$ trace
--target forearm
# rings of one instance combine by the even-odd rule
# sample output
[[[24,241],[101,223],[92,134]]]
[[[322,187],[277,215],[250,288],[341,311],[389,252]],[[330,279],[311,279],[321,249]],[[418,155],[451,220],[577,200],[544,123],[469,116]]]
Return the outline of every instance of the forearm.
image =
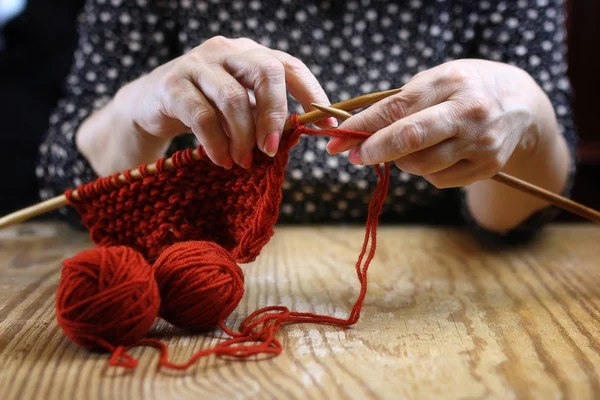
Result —
[[[164,155],[169,143],[167,139],[155,137],[144,131],[133,119],[128,111],[132,103],[141,100],[134,98],[132,87],[138,83],[134,82],[120,90],[110,103],[87,118],[76,133],[76,144],[78,149],[87,160],[99,176],[105,176],[128,169],[136,167],[141,164],[153,162]]]
[[[561,193],[566,186],[571,162],[567,143],[559,131],[552,105],[546,96],[541,93],[535,120],[532,126],[530,132],[516,149],[503,171],[508,174],[512,175],[556,193]],[[516,227],[537,211],[549,206],[547,202],[492,180],[477,181],[466,188],[466,195],[467,205],[474,219],[484,228],[501,233]],[[527,145],[529,140],[531,147]]]

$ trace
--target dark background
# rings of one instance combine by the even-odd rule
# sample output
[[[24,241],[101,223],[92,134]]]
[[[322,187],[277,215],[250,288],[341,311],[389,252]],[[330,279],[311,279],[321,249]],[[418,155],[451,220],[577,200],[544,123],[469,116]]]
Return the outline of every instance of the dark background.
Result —
[[[1,33],[7,46],[0,54],[0,169],[2,178],[0,194],[0,216],[39,201],[34,171],[38,144],[45,132],[49,113],[61,95],[63,79],[68,72],[77,38],[75,29],[76,17],[85,0],[29,0],[24,12],[4,26]],[[569,75],[575,91],[574,110],[580,138],[579,150],[580,164],[573,195],[573,199],[600,210],[600,134],[597,120],[600,110],[600,58],[595,52],[600,49],[600,0],[568,0],[567,8],[568,16]],[[560,219],[564,221],[581,221],[579,217],[563,212]]]

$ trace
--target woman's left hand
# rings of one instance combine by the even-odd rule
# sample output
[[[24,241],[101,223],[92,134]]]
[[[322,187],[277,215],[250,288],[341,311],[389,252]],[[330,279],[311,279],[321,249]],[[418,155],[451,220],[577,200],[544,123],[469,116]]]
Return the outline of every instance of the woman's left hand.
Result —
[[[465,186],[479,180],[488,179],[503,169],[518,170],[525,167],[527,158],[543,142],[547,141],[542,127],[549,122],[540,120],[547,114],[538,111],[547,106],[548,100],[542,90],[526,72],[514,66],[491,61],[467,59],[449,62],[418,74],[404,86],[402,92],[383,100],[344,122],[339,128],[373,132],[372,136],[360,143],[346,139],[333,138],[328,146],[328,151],[333,154],[352,149],[348,157],[352,163],[369,165],[392,161],[403,171],[422,176],[438,188]]]

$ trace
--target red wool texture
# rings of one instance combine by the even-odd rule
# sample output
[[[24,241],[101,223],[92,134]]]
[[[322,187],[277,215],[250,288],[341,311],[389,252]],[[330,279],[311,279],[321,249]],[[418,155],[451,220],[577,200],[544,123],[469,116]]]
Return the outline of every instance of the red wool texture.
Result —
[[[77,209],[98,248],[85,251],[65,262],[57,296],[57,320],[66,335],[79,345],[88,348],[100,348],[112,352],[110,365],[134,368],[138,362],[126,352],[133,346],[148,345],[160,349],[160,366],[185,370],[200,358],[211,354],[239,358],[262,354],[281,354],[282,346],[276,335],[283,325],[299,323],[316,323],[348,327],[358,322],[367,290],[367,271],[376,251],[376,234],[379,215],[388,190],[390,165],[375,166],[380,181],[369,204],[364,241],[355,268],[360,287],[360,292],[347,318],[291,311],[286,306],[268,306],[253,312],[235,330],[226,326],[225,321],[238,305],[244,294],[244,276],[238,264],[254,261],[273,234],[282,196],[282,187],[290,150],[302,135],[341,137],[365,139],[370,133],[337,129],[317,130],[299,124],[297,115],[293,115],[294,132],[283,136],[277,156],[271,158],[257,151],[251,169],[237,167],[227,170],[216,166],[204,156],[201,160],[192,160],[190,149],[179,152],[172,157],[174,169],[164,169],[165,158],[157,163],[158,174],[149,174],[146,166],[138,167],[144,179],[135,181],[127,171],[128,182],[120,183],[115,176],[104,178],[78,188],[79,199],[75,201],[70,190],[66,192],[70,204]],[[143,338],[157,315],[178,327],[197,332],[220,327],[229,338],[210,348],[200,350],[185,363],[179,364],[169,361],[166,345],[159,340]]]

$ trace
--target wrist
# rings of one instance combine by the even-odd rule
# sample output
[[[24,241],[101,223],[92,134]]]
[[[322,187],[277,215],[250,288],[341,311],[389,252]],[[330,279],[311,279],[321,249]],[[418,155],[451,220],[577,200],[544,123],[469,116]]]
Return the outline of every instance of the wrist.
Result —
[[[152,136],[142,129],[134,120],[135,110],[134,88],[131,84],[123,87],[106,106],[94,113],[83,122],[76,135],[76,146],[99,176],[105,176],[128,169],[134,168],[143,163],[151,163],[163,156],[169,144],[169,140]]]

